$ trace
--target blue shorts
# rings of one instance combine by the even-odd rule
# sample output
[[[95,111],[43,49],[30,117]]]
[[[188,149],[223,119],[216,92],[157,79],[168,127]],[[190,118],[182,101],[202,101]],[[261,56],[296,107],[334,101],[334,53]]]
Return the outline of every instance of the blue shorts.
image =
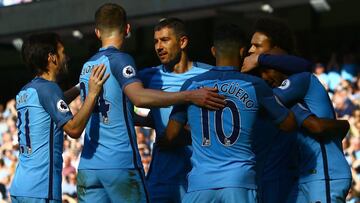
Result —
[[[177,184],[157,183],[147,182],[147,187],[149,192],[150,202],[153,203],[170,203],[168,202],[175,203],[180,203],[182,199],[186,192],[186,186],[184,185]]]
[[[77,186],[78,200],[85,203],[90,202],[104,203],[113,202],[126,202],[139,203],[148,202],[145,185],[144,186],[143,176],[142,172],[136,169],[114,169],[112,170],[79,170],[77,177]]]
[[[324,203],[331,202],[333,203],[344,202],[346,201],[346,197],[351,186],[351,179],[338,179],[334,180],[329,180],[329,187],[325,186],[327,185],[325,180],[319,180],[305,183],[301,183],[294,186],[293,190],[292,190],[287,202],[290,203],[302,203],[315,202]]]
[[[11,202],[14,203],[59,203],[63,202],[59,200],[51,200],[39,198],[26,197],[12,196],[11,197]]]
[[[285,203],[292,189],[295,184],[295,179],[291,179],[291,177],[286,178],[276,179],[274,180],[262,181],[261,190],[259,196],[260,202],[265,203]]]
[[[257,203],[257,194],[256,190],[249,189],[245,188],[220,188],[222,189],[217,189],[203,190],[190,192],[185,194],[182,203],[193,203],[197,202],[206,203],[240,203],[244,202],[249,203]]]

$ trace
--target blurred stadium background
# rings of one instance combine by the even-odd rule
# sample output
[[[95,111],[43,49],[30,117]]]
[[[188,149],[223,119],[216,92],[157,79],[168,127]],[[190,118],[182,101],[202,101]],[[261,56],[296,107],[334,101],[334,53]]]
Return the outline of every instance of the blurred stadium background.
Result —
[[[31,75],[22,62],[19,50],[21,46],[23,37],[32,32],[51,31],[59,33],[63,39],[69,59],[70,74],[60,81],[61,86],[65,89],[77,83],[82,64],[97,51],[100,45],[94,34],[93,19],[94,11],[102,4],[106,2],[117,2],[126,9],[132,29],[131,37],[126,41],[124,49],[134,57],[139,69],[160,64],[153,49],[153,27],[162,17],[177,17],[185,20],[189,30],[191,43],[189,49],[190,57],[195,60],[215,64],[210,52],[213,30],[215,26],[224,22],[231,22],[239,25],[250,34],[252,25],[257,18],[263,16],[275,16],[285,19],[296,34],[299,54],[317,64],[316,69],[332,97],[338,116],[349,120],[351,124],[351,130],[348,137],[344,141],[344,151],[354,170],[354,186],[348,202],[356,202],[360,192],[360,182],[356,175],[360,172],[360,114],[359,106],[360,102],[359,62],[360,56],[360,0],[354,0],[131,0],[113,1],[91,0],[0,0],[0,152],[0,193],[5,199],[6,189],[10,183],[12,173],[17,161],[16,156],[17,133],[16,128],[16,113],[13,99],[21,87],[31,79]],[[70,196],[68,202],[73,201],[75,171],[82,142],[66,138],[64,145],[64,192]],[[151,129],[137,128],[139,148],[146,168],[150,162],[151,146],[154,134]],[[334,80],[330,75],[330,69],[340,69],[338,78]],[[72,111],[76,112],[80,105],[78,100],[71,105]],[[321,67],[325,72],[321,73]]]

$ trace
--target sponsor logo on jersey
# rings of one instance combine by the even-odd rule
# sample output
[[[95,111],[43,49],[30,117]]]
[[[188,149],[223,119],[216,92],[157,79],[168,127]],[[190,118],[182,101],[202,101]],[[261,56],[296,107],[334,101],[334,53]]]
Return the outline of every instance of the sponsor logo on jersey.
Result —
[[[62,100],[59,100],[57,103],[57,108],[60,112],[64,113],[69,111],[68,105]]]
[[[123,70],[123,72],[122,72],[124,77],[127,78],[128,78],[132,77],[136,75],[135,69],[130,65],[126,66]]]

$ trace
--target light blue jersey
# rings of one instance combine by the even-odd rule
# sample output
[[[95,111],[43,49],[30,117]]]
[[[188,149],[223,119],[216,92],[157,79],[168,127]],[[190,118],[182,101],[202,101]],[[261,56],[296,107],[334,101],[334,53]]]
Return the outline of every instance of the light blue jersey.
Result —
[[[88,81],[92,70],[95,65],[101,64],[105,64],[106,68],[105,74],[110,73],[110,76],[104,85],[99,97],[98,101],[88,122],[86,127],[84,145],[79,165],[79,169],[101,169],[142,168],[141,162],[136,143],[136,136],[132,120],[133,107],[130,101],[123,92],[123,88],[127,85],[138,80],[136,76],[135,64],[131,56],[112,47],[106,49],[102,49],[84,64],[80,77],[81,98],[84,102],[88,91]]]
[[[315,194],[324,197],[328,202],[333,200],[331,193],[336,193],[337,188],[332,188],[330,183],[334,180],[344,179],[351,180],[351,174],[349,166],[344,156],[341,142],[342,140],[341,136],[321,141],[315,139],[307,133],[301,131],[298,133],[299,161],[299,178],[300,188],[311,182],[323,180],[325,194],[314,191],[310,191],[305,195],[309,198]],[[287,80],[283,81],[282,85],[274,90],[275,93],[284,104],[291,104],[295,102],[301,101],[303,105],[319,118],[335,119],[334,109],[326,91],[318,79],[312,73],[301,73],[290,76]],[[349,184],[346,184],[342,190],[346,190]]]
[[[147,178],[149,182],[180,184],[186,183],[186,176],[191,168],[190,161],[191,151],[191,147],[178,148],[170,151],[158,150],[155,144],[153,153],[153,157],[150,169]],[[168,92],[178,92],[183,84],[186,80],[209,70],[212,66],[205,64],[194,62],[193,67],[188,71],[180,74],[167,71],[163,65],[152,68],[145,69],[139,72],[139,76],[146,88],[161,90]],[[161,138],[167,125],[173,105],[168,107],[158,108],[152,108],[150,112],[155,126],[156,134],[156,140]]]
[[[191,90],[206,86],[209,87],[216,87],[226,98],[227,103],[224,109],[216,111],[210,111],[194,105],[186,105],[176,106],[173,110],[171,118],[185,124],[187,121],[191,129],[193,152],[191,159],[193,167],[188,177],[188,192],[203,190],[233,187],[238,187],[252,189],[256,189],[255,170],[255,156],[253,146],[253,127],[259,111],[262,109],[266,110],[274,122],[278,123],[284,120],[287,116],[289,112],[286,108],[278,104],[270,89],[263,80],[252,76],[243,74],[233,67],[214,67],[212,70],[188,80],[183,85],[182,90]]]
[[[300,183],[314,180],[352,178],[351,177],[350,169],[344,157],[340,136],[324,142],[318,142],[312,137],[303,132],[298,136],[298,140],[300,149]],[[312,73],[301,73],[290,76],[287,80],[285,80],[280,87],[274,89],[274,92],[283,103],[287,104],[291,104],[300,100],[313,114],[320,118],[335,119],[334,109],[326,91],[317,78]]]
[[[106,68],[105,74],[110,74],[99,95],[97,103],[87,124],[85,133],[84,146],[81,156],[79,166],[78,186],[79,202],[87,202],[94,197],[100,198],[104,200],[119,201],[125,200],[132,202],[143,202],[147,201],[147,197],[141,160],[137,147],[136,136],[132,116],[133,110],[133,106],[123,91],[126,86],[134,82],[139,82],[136,75],[135,65],[132,57],[124,53],[113,47],[103,48],[88,61],[84,65],[80,77],[80,84],[82,100],[84,101],[87,95],[88,89],[88,83],[91,72],[95,65],[104,64]],[[114,176],[109,176],[112,172]],[[140,177],[135,179],[133,176]]]
[[[73,117],[67,105],[64,101],[64,96],[58,85],[54,82],[48,81],[39,77],[37,77],[23,87],[16,97],[16,105],[18,113],[18,120],[17,124],[19,139],[19,161],[11,187],[10,192],[12,196],[19,197],[27,197],[52,200],[61,200],[61,187],[63,136],[62,126],[66,123]]]

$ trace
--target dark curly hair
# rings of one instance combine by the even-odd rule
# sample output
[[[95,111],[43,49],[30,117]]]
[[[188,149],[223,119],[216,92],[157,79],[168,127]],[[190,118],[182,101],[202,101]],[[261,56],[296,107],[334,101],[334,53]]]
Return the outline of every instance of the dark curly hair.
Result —
[[[254,28],[254,33],[259,32],[264,34],[268,37],[270,38],[270,42],[272,46],[276,46],[284,50],[290,54],[295,54],[296,52],[295,38],[293,33],[290,29],[288,25],[283,20],[276,18],[261,18],[256,21]]]

